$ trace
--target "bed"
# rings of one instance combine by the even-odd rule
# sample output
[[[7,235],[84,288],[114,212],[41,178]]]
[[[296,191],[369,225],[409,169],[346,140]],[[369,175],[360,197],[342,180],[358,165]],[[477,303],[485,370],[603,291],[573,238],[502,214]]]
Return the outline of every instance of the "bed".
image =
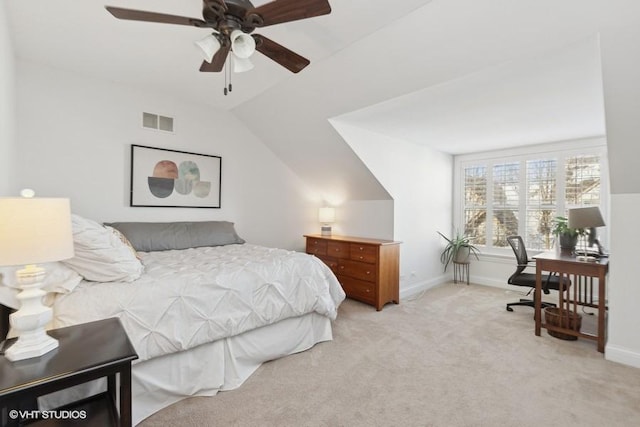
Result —
[[[132,369],[133,420],[135,424],[164,407],[190,396],[213,396],[219,391],[237,388],[264,362],[308,349],[317,343],[332,339],[332,322],[345,295],[331,270],[317,258],[303,253],[254,245],[244,242],[229,222],[149,223],[114,223],[104,226],[73,214],[75,257],[60,264],[48,266],[51,273],[46,288],[50,291],[47,302],[54,310],[53,328],[113,317],[119,318],[139,356]],[[51,408],[99,391],[105,385],[100,382],[47,396],[40,401],[42,408]],[[7,290],[12,286],[5,271],[5,292],[0,294],[1,304],[16,306]]]

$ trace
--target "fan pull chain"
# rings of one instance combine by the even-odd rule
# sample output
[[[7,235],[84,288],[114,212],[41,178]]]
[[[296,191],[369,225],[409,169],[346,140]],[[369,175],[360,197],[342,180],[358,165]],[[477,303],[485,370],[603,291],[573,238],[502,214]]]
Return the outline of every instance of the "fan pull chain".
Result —
[[[224,70],[225,81],[224,90],[224,94],[226,97],[228,93],[227,86],[227,61],[225,61]]]
[[[229,55],[229,78],[228,91],[231,92],[232,90],[231,75],[232,77],[232,66],[231,62],[233,55]]]
[[[223,92],[226,97],[230,91],[231,92],[232,91],[231,74],[231,69],[229,66],[229,71],[227,71],[227,65],[231,60],[231,55],[229,55],[228,59],[225,63],[224,68],[225,84]]]

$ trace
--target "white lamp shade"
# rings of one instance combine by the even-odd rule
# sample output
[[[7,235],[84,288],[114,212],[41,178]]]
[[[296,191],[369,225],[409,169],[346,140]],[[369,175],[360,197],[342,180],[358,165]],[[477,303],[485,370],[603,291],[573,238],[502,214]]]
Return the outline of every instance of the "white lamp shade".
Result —
[[[249,71],[254,68],[254,66],[250,59],[246,58],[239,58],[234,52],[234,72],[239,73]]]
[[[211,34],[196,42],[195,43],[201,50],[203,54],[204,58],[207,62],[211,63],[215,54],[217,53],[221,46],[220,42],[215,34]]]
[[[321,207],[319,210],[319,222],[327,224],[329,223],[333,223],[335,220],[335,209],[331,207]]]
[[[245,33],[240,30],[234,30],[231,34],[230,38],[232,46],[232,50],[235,55],[239,58],[245,59],[250,57],[255,51],[256,45],[255,41],[251,35]]]
[[[604,226],[605,224],[598,206],[595,207],[589,207],[569,209],[568,220],[568,226],[571,228],[591,228]]]
[[[0,198],[0,265],[6,266],[36,264],[64,260],[74,256],[72,228],[70,213],[70,203],[68,199],[48,198]]]

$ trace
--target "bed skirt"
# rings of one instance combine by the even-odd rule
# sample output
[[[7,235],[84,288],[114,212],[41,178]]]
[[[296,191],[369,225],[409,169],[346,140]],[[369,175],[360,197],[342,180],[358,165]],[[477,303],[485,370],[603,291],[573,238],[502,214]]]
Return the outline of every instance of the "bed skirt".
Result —
[[[311,313],[300,317],[291,318],[232,337],[199,346],[188,350],[159,357],[134,364],[132,368],[132,413],[134,425],[164,408],[188,397],[199,396],[214,396],[218,391],[232,390],[241,386],[262,363],[309,349],[317,343],[332,340],[331,319],[316,313]],[[41,410],[53,408],[106,390],[106,381],[103,379],[38,398]]]

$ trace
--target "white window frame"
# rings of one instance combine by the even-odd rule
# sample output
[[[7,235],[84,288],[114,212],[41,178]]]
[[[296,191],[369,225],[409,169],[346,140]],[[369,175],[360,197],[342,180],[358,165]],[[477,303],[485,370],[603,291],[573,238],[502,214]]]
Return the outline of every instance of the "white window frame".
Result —
[[[610,198],[608,160],[605,137],[585,139],[544,144],[454,156],[453,217],[454,230],[464,231],[464,168],[483,165],[487,167],[487,246],[480,247],[482,253],[486,255],[505,256],[513,256],[513,251],[508,247],[504,248],[491,246],[493,239],[491,222],[493,205],[493,184],[492,177],[493,165],[498,164],[520,161],[523,166],[527,160],[536,160],[555,157],[558,161],[557,166],[557,189],[564,194],[565,178],[565,158],[588,154],[594,154],[599,156],[601,164],[600,199],[600,209],[606,224],[609,225],[609,204]],[[524,236],[526,232],[526,197],[519,197],[519,234]],[[609,248],[608,227],[604,226],[598,229],[599,238],[605,248]],[[520,189],[526,189],[526,169],[521,166],[520,181]],[[557,200],[557,215],[564,215],[565,209],[565,199]]]

